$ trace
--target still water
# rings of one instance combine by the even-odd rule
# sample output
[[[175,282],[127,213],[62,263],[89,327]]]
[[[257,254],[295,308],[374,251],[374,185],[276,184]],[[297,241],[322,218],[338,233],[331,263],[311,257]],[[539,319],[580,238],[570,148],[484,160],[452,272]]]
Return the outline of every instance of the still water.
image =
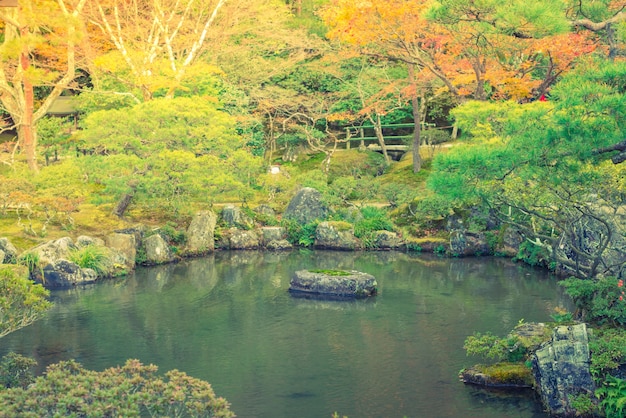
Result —
[[[12,350],[37,359],[42,366],[74,357],[87,368],[98,370],[124,363],[127,357],[158,365],[162,372],[176,368],[192,376],[209,381],[218,395],[227,398],[238,417],[329,418],[334,411],[351,418],[370,417],[426,417],[442,418],[495,417],[544,417],[532,394],[493,393],[461,384],[457,377],[460,368],[481,361],[467,356],[462,348],[464,339],[475,331],[504,335],[520,321],[548,321],[555,307],[570,308],[569,301],[549,275],[500,258],[450,259],[396,252],[293,252],[284,253],[220,252],[206,258],[185,261],[175,265],[141,269],[124,279],[53,293],[56,305],[45,319],[0,340],[0,355]],[[287,293],[292,272],[303,269],[355,269],[375,275],[379,285],[379,295],[368,300],[350,301],[323,301],[294,298]]]

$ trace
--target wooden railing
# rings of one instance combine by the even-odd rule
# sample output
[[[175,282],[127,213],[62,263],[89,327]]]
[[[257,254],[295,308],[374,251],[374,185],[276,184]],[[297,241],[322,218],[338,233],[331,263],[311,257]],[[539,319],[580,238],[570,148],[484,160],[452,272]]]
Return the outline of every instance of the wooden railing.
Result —
[[[374,131],[374,125],[365,125],[358,127],[345,127],[346,137],[346,148],[350,149],[352,141],[360,141],[360,147],[365,147],[365,142],[378,141],[377,136],[370,136],[369,133]],[[393,146],[401,146],[414,136],[412,131],[411,133],[402,135],[386,134],[382,134],[386,144]],[[413,129],[415,124],[411,123],[402,123],[400,124],[394,124],[380,125],[383,132],[391,130],[394,131]],[[446,129],[449,127],[437,128],[435,124],[429,123],[422,123],[422,129]],[[366,131],[368,136],[366,136]]]

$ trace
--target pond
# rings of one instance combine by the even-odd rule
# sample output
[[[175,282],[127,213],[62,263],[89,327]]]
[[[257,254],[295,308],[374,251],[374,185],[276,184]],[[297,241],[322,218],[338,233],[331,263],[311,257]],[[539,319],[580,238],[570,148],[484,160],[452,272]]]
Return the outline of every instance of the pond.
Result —
[[[217,394],[228,399],[238,417],[330,417],[334,411],[351,418],[372,417],[545,417],[532,393],[495,393],[459,383],[458,370],[482,359],[467,357],[462,347],[466,337],[476,331],[504,335],[520,321],[549,321],[555,307],[571,309],[570,302],[550,275],[503,258],[446,259],[434,256],[396,252],[356,252],[296,251],[282,253],[254,252],[218,252],[206,258],[187,260],[174,265],[140,269],[125,279],[107,281],[91,286],[53,292],[55,306],[45,319],[0,339],[0,355],[12,351],[38,359],[42,368],[49,364],[74,357],[87,368],[98,370],[124,363],[130,357],[158,365],[161,373],[174,368],[210,382]],[[304,269],[353,269],[370,273],[378,279],[379,295],[364,301],[325,301],[294,298],[287,292],[293,271]]]

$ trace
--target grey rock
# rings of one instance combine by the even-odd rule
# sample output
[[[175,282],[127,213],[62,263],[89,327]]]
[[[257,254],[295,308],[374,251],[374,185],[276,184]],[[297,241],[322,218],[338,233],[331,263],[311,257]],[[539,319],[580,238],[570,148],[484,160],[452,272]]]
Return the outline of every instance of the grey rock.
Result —
[[[162,264],[171,262],[174,258],[168,244],[161,235],[155,234],[148,237],[144,238],[142,243],[146,258],[145,263],[149,265]]]
[[[284,228],[280,227],[261,227],[261,240],[264,245],[272,241],[282,240],[286,238],[286,232]]]
[[[242,211],[240,207],[237,207],[233,205],[228,205],[223,208],[221,216],[227,226],[232,227],[236,227],[244,229],[251,229],[254,225],[253,220]]]
[[[575,411],[569,400],[582,393],[593,394],[595,390],[595,386],[589,370],[590,358],[587,329],[585,324],[576,324],[578,325],[556,327],[553,332],[552,340],[536,351],[533,357],[533,370],[542,402],[550,414],[556,416],[574,416]]]
[[[215,247],[215,229],[217,221],[217,217],[215,213],[211,211],[202,211],[195,214],[186,232],[187,238],[187,243],[183,254],[191,256],[202,255],[214,251]]]
[[[70,237],[64,237],[57,240],[49,241],[30,250],[28,252],[36,255],[39,259],[40,265],[53,264],[58,260],[62,259],[66,260],[69,259],[71,252],[77,249]]]
[[[115,232],[105,236],[105,242],[106,246],[117,252],[121,257],[117,260],[123,262],[117,264],[123,264],[125,268],[132,270],[135,268],[137,249],[137,242],[136,235],[131,233],[131,234]]]
[[[260,245],[259,237],[254,231],[234,229],[229,230],[229,248],[235,250],[243,250],[258,249]]]
[[[399,238],[397,234],[390,231],[383,230],[374,232],[374,247],[380,249],[397,249],[403,246],[404,244],[403,240]]]
[[[306,270],[301,270],[295,272],[290,282],[290,292],[318,295],[325,295],[341,297],[366,297],[375,295],[377,291],[377,282],[373,275],[353,270],[336,272],[340,274],[330,274],[327,272],[314,272]]]
[[[260,205],[254,209],[255,212],[272,218],[276,216],[276,212],[275,211],[271,206],[265,204],[261,204],[263,205]]]
[[[520,247],[524,239],[523,235],[515,228],[510,226],[506,226],[502,233],[501,239],[500,239],[495,251],[501,254],[511,257],[515,257],[519,252]]]
[[[293,246],[290,242],[285,239],[281,239],[279,240],[274,240],[270,241],[265,244],[265,248],[271,250],[289,250],[293,248]]]
[[[491,252],[484,233],[473,233],[468,231],[456,230],[450,232],[450,251],[453,255],[458,256],[487,255]]]
[[[354,229],[351,225],[344,222],[321,222],[316,229],[314,247],[320,249],[347,250],[354,250],[358,248],[359,244],[354,234]],[[350,228],[345,228],[345,225],[350,225]]]
[[[0,264],[4,263],[8,264],[11,263],[15,263],[17,259],[18,253],[17,249],[15,248],[7,238],[0,238],[0,250],[3,254],[0,258]]]
[[[75,243],[76,247],[81,248],[92,245],[99,246],[104,246],[105,244],[104,240],[97,238],[86,236],[82,235],[84,236],[81,236],[77,237]]]
[[[328,213],[328,209],[322,200],[322,196],[320,192],[312,188],[305,187],[298,192],[291,200],[283,215],[284,219],[292,220],[302,224],[307,224],[317,220],[321,220],[325,219]]]
[[[45,287],[49,288],[70,287],[83,284],[87,284],[95,282],[97,279],[97,275],[95,271],[91,269],[82,269],[76,264],[67,260],[59,259],[54,262],[45,266],[43,269],[43,278],[42,282]]]

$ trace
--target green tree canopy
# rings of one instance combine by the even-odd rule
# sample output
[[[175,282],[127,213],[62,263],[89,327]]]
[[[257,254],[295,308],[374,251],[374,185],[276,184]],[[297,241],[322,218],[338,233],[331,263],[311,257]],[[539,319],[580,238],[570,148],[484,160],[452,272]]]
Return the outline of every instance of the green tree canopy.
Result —
[[[520,228],[533,244],[545,248],[555,262],[566,263],[566,257],[559,257],[560,252],[569,251],[571,256],[580,259],[580,263],[572,268],[580,275],[594,275],[602,271],[613,272],[617,266],[611,265],[611,255],[623,250],[615,239],[622,234],[618,213],[626,198],[623,178],[626,168],[615,164],[623,153],[624,121],[626,114],[626,63],[590,62],[563,79],[552,91],[552,101],[527,104],[508,103],[504,104],[468,103],[452,112],[469,139],[466,143],[435,159],[433,166],[434,172],[429,181],[429,187],[458,205],[485,202],[497,213],[502,221]],[[594,231],[594,244],[582,243],[585,231]]]
[[[28,271],[25,267],[12,265],[0,265],[0,337],[8,334],[30,324],[41,317],[51,305],[47,298],[49,292],[40,285],[34,283],[29,279]]]

